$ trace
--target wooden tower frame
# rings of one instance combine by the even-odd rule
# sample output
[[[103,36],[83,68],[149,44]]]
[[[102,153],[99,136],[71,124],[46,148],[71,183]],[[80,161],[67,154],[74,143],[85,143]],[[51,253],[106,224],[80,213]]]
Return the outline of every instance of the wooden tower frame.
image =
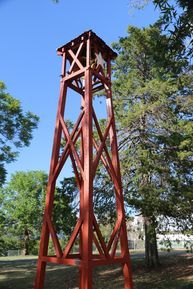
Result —
[[[92,31],[88,31],[58,49],[57,52],[62,58],[62,72],[60,86],[60,93],[50,169],[47,189],[45,210],[44,214],[35,284],[35,289],[43,289],[46,267],[47,262],[62,264],[67,265],[78,266],[80,271],[79,286],[80,289],[92,289],[92,274],[94,266],[105,265],[120,264],[123,269],[125,289],[133,289],[125,216],[122,189],[115,123],[112,100],[111,79],[111,60],[117,56],[115,52],[101,39]],[[62,249],[52,219],[54,195],[56,181],[68,157],[70,157],[77,184],[80,194],[80,214],[73,232],[66,247]],[[93,180],[100,160],[103,163],[111,179],[114,186],[116,202],[117,219],[108,243],[105,242],[93,210]],[[67,90],[69,87],[80,95],[82,103],[79,116],[72,130],[70,132],[64,119]],[[104,133],[101,128],[92,104],[93,100],[93,94],[101,90],[106,97],[107,117],[107,123]],[[49,238],[51,238],[54,246],[55,256],[48,256],[48,250]],[[75,254],[70,252],[77,238],[79,235],[79,252]],[[93,123],[98,133],[98,140],[95,139],[93,133]],[[93,254],[93,243],[98,250],[98,254]],[[117,253],[118,242],[120,242],[121,251],[119,255]],[[81,148],[77,152],[77,141],[80,137],[78,144]],[[65,145],[62,146],[62,139],[65,139]],[[107,137],[110,141],[107,146]]]

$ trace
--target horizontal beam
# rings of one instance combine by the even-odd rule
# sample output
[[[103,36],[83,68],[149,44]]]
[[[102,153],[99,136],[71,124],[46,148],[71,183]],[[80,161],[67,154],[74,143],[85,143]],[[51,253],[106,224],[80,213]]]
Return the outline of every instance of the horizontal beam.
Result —
[[[84,67],[83,69],[81,69],[64,77],[63,80],[64,81],[72,80],[78,77],[78,78],[84,75],[86,70]]]
[[[120,257],[116,257],[114,258],[110,258],[106,259],[98,258],[94,259],[93,257],[92,262],[91,260],[93,266],[99,266],[108,265],[119,264],[123,264],[129,261],[128,260],[127,258]]]
[[[58,264],[62,264],[70,266],[82,266],[80,265],[84,262],[80,259],[70,258],[60,258],[53,256],[42,256],[44,257],[39,257],[40,261],[45,262],[53,263]],[[98,259],[98,256],[93,256],[93,259],[89,261],[89,265],[92,266],[101,266],[105,265],[122,264],[128,262],[128,259],[123,257],[107,258],[109,259],[99,257]]]
[[[53,256],[42,256],[44,257],[39,257],[40,260],[44,262],[48,262],[58,264],[62,264],[72,266],[79,266],[81,262],[81,260],[80,259],[68,258],[60,258]]]

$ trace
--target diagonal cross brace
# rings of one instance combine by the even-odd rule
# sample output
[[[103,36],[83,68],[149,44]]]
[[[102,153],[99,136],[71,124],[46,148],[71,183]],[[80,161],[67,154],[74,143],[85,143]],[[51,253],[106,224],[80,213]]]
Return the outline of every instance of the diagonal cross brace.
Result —
[[[64,251],[63,256],[65,258],[67,257],[76,239],[82,225],[83,219],[81,218],[79,218],[73,232],[69,241]]]
[[[70,73],[71,73],[76,62],[76,64],[80,67],[78,68],[83,69],[83,65],[81,63],[78,59],[80,53],[83,47],[84,43],[82,42],[79,47],[77,52],[75,55],[74,53],[71,49],[68,51],[70,55],[73,59],[73,60],[70,67],[69,72]]]
[[[57,178],[65,162],[69,155],[69,141],[67,141],[66,146],[65,144],[64,150],[60,159],[57,164],[52,177],[51,183],[53,183]],[[77,131],[79,125],[83,117],[84,113],[84,111],[82,111],[79,116],[75,125],[70,136],[70,138],[75,144],[80,134],[81,130],[81,128]]]
[[[57,235],[54,227],[51,221],[49,216],[46,214],[45,214],[47,225],[48,223],[49,231],[50,231],[54,246],[55,251],[56,253],[56,255],[58,258],[63,256],[61,255],[63,254],[62,251]]]
[[[110,256],[108,250],[105,243],[102,235],[97,222],[95,217],[93,214],[93,224],[95,229],[100,242],[102,248],[107,259],[108,258],[109,260]]]
[[[121,189],[119,184],[118,179],[113,166],[112,161],[109,155],[108,150],[105,143],[104,148],[104,150],[106,155],[107,161],[105,159],[101,154],[101,158],[106,168],[108,168],[108,171],[111,177],[114,182],[115,188],[117,191],[117,196],[120,201],[121,202],[119,194]],[[101,140],[102,142],[103,140],[103,135],[102,133],[97,119],[94,110],[93,111],[93,116],[96,126],[99,136]],[[98,149],[96,142],[94,144],[96,149]],[[108,165],[107,163],[108,160]]]
[[[109,121],[104,134],[101,140],[102,141],[100,146],[97,150],[97,154],[93,162],[93,175],[95,175],[98,164],[101,157],[102,152],[105,146],[105,143],[107,138],[109,134],[109,132],[112,122],[112,117]]]
[[[84,173],[81,162],[78,155],[74,145],[74,143],[71,138],[66,125],[61,115],[60,116],[60,120],[64,134],[66,138],[66,139],[68,142],[74,157],[76,161],[79,168],[81,174],[84,179]]]

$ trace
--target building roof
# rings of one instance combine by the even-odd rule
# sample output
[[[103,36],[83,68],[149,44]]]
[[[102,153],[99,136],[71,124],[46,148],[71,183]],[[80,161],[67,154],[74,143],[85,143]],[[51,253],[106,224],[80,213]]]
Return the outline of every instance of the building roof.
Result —
[[[86,31],[77,37],[70,41],[64,45],[58,48],[57,51],[58,55],[61,55],[67,50],[73,46],[75,46],[81,42],[81,41],[86,40],[90,37],[90,38],[94,44],[98,45],[99,48],[111,57],[111,59],[113,59],[117,57],[117,53],[114,52],[106,43],[91,30],[87,31]]]

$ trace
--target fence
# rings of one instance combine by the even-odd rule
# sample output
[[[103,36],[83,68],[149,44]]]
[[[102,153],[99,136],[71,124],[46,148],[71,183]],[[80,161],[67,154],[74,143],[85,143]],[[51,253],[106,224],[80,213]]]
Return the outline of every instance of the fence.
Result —
[[[22,255],[22,250],[8,250],[7,252],[7,256],[17,256]]]

